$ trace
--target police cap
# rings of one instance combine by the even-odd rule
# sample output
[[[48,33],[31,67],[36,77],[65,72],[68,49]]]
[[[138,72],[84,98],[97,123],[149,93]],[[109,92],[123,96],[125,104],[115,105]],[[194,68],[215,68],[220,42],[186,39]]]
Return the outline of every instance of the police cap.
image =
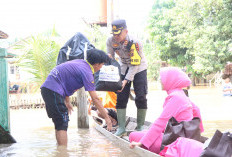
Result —
[[[123,19],[117,19],[119,20],[114,20],[112,23],[112,34],[118,35],[119,34],[120,34],[123,29],[127,28],[126,21]]]

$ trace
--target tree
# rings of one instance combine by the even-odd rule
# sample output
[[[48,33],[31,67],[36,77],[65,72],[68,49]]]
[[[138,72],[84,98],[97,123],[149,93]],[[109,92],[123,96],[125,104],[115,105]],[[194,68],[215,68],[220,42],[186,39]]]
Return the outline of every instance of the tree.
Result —
[[[187,66],[188,71],[191,71],[194,75],[203,77],[209,74],[222,69],[226,63],[228,61],[232,59],[231,45],[231,35],[232,29],[231,24],[232,16],[232,6],[231,0],[174,0],[167,0],[161,1],[157,0],[153,6],[150,23],[150,33],[154,40],[160,52],[161,59],[166,61],[170,64],[180,66],[180,67]]]
[[[61,46],[60,45],[58,41],[57,43],[57,37],[59,36],[54,27],[53,30],[40,34],[33,36],[31,36],[23,40],[22,40],[15,45],[15,49],[21,50],[24,54],[20,56],[19,57],[18,64],[20,68],[26,71],[31,74],[33,75],[32,81],[33,81],[37,83],[39,88],[46,79],[51,70],[56,66],[56,62],[57,56]]]
[[[86,32],[86,36],[94,46],[98,49],[102,50],[106,52],[106,43],[108,35],[107,28],[108,27],[101,27],[98,25],[94,25],[88,26],[87,24],[86,28],[87,28],[85,32]]]
[[[148,63],[148,67],[147,71],[148,79],[153,80],[157,80],[159,76],[159,70],[161,66],[160,58],[159,57],[159,53],[157,49],[155,44],[151,41],[149,40],[145,40],[147,41],[144,41],[143,47],[143,51],[146,57],[147,63]]]

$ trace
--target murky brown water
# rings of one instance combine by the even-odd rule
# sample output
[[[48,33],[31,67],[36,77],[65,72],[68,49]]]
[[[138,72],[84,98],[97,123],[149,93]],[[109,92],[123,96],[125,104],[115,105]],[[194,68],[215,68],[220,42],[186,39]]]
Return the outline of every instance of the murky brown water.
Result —
[[[11,110],[11,133],[13,137],[17,140],[17,144],[7,145],[0,145],[0,156],[3,157],[7,156],[26,157],[76,157],[107,157],[128,156],[130,157],[139,156],[128,150],[125,148],[121,148],[113,143],[98,132],[94,129],[93,124],[93,120],[89,118],[90,122],[90,129],[77,129],[77,110],[74,111],[70,118],[70,126],[68,130],[68,148],[60,147],[57,148],[53,124],[50,119],[48,119],[46,114],[45,109],[22,109],[20,110]]]
[[[138,156],[128,148],[122,148],[99,133],[93,128],[93,122],[90,117],[90,129],[77,129],[77,113],[76,109],[70,117],[70,126],[68,130],[68,148],[58,147],[57,149],[54,131],[53,124],[47,117],[45,109],[21,109],[19,110],[11,110],[10,114],[11,120],[11,133],[17,141],[17,144],[7,145],[0,145],[0,157],[9,157],[7,156],[18,157],[71,157],[75,156],[86,157],[134,157]],[[202,116],[204,123],[205,131],[203,135],[211,137],[218,128],[221,131],[232,130],[232,97],[228,98],[222,97],[221,88],[200,87],[194,88],[192,87],[189,92],[191,99],[200,107]],[[162,110],[162,106],[166,93],[159,90],[149,91],[148,100],[148,110],[146,120],[153,121],[158,117]],[[136,117],[136,108],[132,101],[128,104],[127,115]]]

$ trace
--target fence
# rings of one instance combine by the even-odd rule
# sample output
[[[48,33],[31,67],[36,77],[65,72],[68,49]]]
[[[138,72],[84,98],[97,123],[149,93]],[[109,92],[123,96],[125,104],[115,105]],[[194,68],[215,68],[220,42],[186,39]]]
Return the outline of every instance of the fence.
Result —
[[[45,104],[40,93],[32,94],[27,94],[19,93],[17,94],[9,94],[9,104],[11,109],[33,109],[44,108],[45,106]],[[75,106],[77,105],[76,98],[77,100],[76,96],[71,96],[70,99],[73,106]]]
[[[213,77],[210,81],[209,79],[209,86],[211,87],[213,81],[215,86],[220,86],[222,82],[222,76],[221,78],[222,74],[222,71],[218,71]]]

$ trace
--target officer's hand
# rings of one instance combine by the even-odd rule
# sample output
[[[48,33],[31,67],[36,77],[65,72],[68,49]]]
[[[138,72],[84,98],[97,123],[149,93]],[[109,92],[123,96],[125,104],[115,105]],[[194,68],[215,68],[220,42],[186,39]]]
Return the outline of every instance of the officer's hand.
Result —
[[[128,81],[127,80],[123,80],[122,83],[122,89],[117,91],[118,92],[122,92],[124,88]]]

